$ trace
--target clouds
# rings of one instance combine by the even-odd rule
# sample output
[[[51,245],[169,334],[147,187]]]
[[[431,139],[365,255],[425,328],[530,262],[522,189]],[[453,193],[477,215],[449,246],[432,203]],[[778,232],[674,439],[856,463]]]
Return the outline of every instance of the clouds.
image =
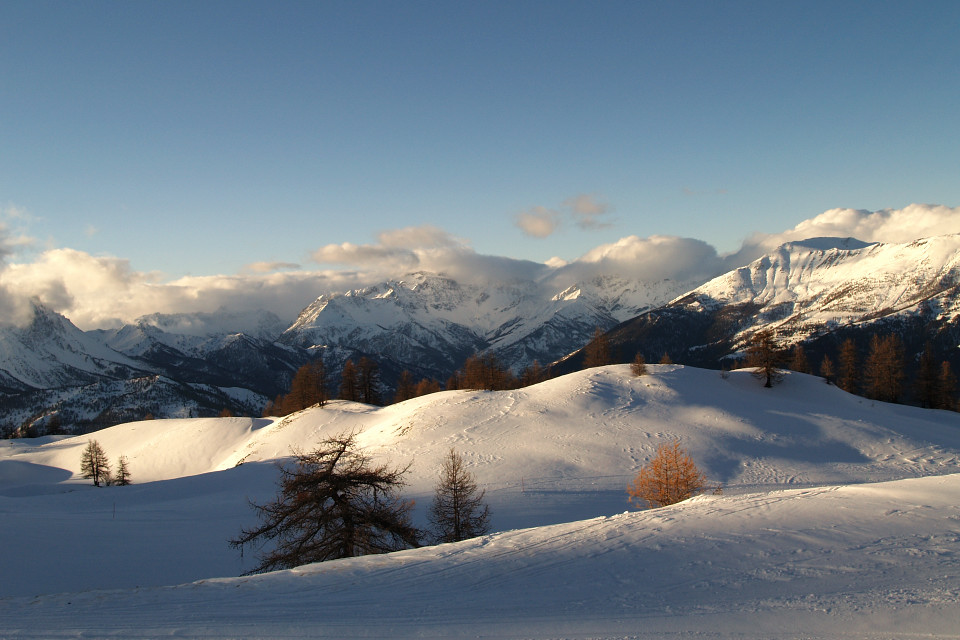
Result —
[[[560,216],[559,212],[545,208],[546,207],[536,206],[527,211],[517,214],[515,218],[515,224],[527,236],[538,238],[545,238],[553,234],[558,228],[560,224]]]
[[[791,229],[777,234],[753,234],[744,241],[741,249],[728,257],[728,262],[742,264],[750,261],[786,242],[818,237],[851,237],[868,242],[905,243],[931,236],[960,233],[960,207],[953,208],[941,205],[912,204],[900,209],[887,209],[872,211],[843,208],[830,209],[810,219],[801,222]]]
[[[608,204],[600,200],[594,194],[580,194],[564,200],[559,210],[550,209],[542,206],[536,206],[516,215],[514,219],[515,226],[521,229],[525,235],[537,238],[545,238],[551,236],[561,228],[566,220],[583,230],[596,230],[611,227],[613,223],[605,218],[612,210]]]
[[[152,313],[211,312],[223,307],[233,311],[267,309],[290,321],[320,294],[356,289],[418,270],[445,274],[461,282],[503,281],[538,282],[562,288],[598,275],[613,275],[653,282],[668,279],[695,285],[747,263],[784,242],[820,236],[854,237],[867,241],[908,242],[921,237],[960,232],[960,209],[934,205],[912,205],[899,209],[871,211],[832,208],[779,234],[753,234],[735,254],[719,255],[712,245],[700,239],[658,235],[648,237],[630,236],[595,247],[574,260],[551,259],[547,264],[475,253],[467,241],[434,226],[408,227],[380,232],[368,244],[327,244],[313,252],[316,270],[285,262],[255,262],[233,275],[190,276],[168,281],[162,273],[137,271],[126,258],[93,255],[70,248],[49,249],[26,259],[22,250],[33,242],[16,224],[17,216],[0,217],[0,323],[29,321],[31,297],[65,315],[82,328],[112,327]],[[570,212],[579,210],[583,224],[602,224],[607,210],[594,199],[565,202]]]
[[[579,228],[586,230],[600,229],[609,227],[613,224],[603,219],[611,210],[609,205],[597,199],[595,195],[580,194],[564,201],[563,206],[570,214]]]
[[[672,236],[657,235],[645,238],[629,236],[612,243],[601,245],[591,250],[565,268],[567,272],[575,272],[583,275],[592,274],[615,274],[625,277],[649,281],[658,281],[667,279],[679,281],[704,281],[719,274],[722,265],[722,261],[715,248],[702,240]]]

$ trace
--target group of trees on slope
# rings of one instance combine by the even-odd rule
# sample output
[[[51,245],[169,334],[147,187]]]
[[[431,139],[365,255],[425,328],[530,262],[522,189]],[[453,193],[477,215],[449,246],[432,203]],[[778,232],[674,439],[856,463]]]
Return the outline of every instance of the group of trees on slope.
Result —
[[[425,542],[437,543],[454,542],[484,534],[489,530],[490,509],[484,502],[485,491],[479,489],[462,456],[452,448],[443,462],[428,517],[433,529],[423,532],[413,526],[410,516],[414,503],[401,497],[400,491],[405,484],[404,476],[410,467],[394,468],[384,464],[376,465],[357,446],[353,434],[330,437],[312,452],[295,454],[293,464],[280,464],[279,492],[273,500],[261,505],[251,503],[259,518],[258,526],[243,529],[229,544],[242,551],[248,545],[260,546],[273,541],[272,547],[259,555],[259,563],[250,574],[293,567],[308,563],[392,551],[419,546]]]
[[[111,474],[110,462],[104,449],[97,440],[90,440],[81,455],[81,477],[92,480],[95,487],[115,485],[124,486],[131,484],[131,479],[128,462],[125,456],[119,456],[116,474]]]
[[[473,474],[468,471],[463,456],[453,449],[444,457],[428,514],[430,531],[420,531],[412,525],[411,516],[414,503],[401,497],[400,491],[405,484],[404,477],[410,467],[395,468],[385,464],[375,465],[357,446],[355,437],[351,434],[329,437],[313,453],[297,453],[292,464],[280,464],[279,492],[274,499],[264,504],[250,503],[260,519],[256,526],[244,529],[228,543],[242,552],[246,546],[271,547],[260,552],[257,565],[249,574],[285,569],[314,562],[395,551],[419,546],[423,543],[438,544],[461,541],[488,533],[490,526],[490,508],[484,503],[485,491],[480,489]],[[651,460],[642,467],[627,489],[630,503],[639,508],[655,508],[674,504],[703,492],[707,486],[706,477],[680,445],[679,439],[659,446]]]
[[[847,392],[886,402],[900,402],[911,391],[914,398],[922,407],[953,410],[958,408],[956,399],[957,379],[948,360],[936,361],[932,345],[928,342],[918,360],[917,372],[911,388],[906,382],[906,365],[903,345],[897,333],[884,335],[873,334],[866,354],[860,353],[854,341],[848,338],[841,343],[835,361],[827,353],[822,359],[818,372],[828,383],[836,385]],[[784,368],[803,373],[814,374],[802,344],[797,344],[788,352],[778,350],[772,332],[763,331],[756,333],[748,349],[746,364],[762,371],[768,387],[780,379]]]

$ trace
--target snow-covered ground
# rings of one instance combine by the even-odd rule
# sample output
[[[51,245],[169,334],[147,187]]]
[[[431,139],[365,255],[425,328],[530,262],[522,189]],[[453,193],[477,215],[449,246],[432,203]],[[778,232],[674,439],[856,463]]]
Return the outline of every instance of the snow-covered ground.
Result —
[[[382,408],[339,402],[276,420],[235,418],[155,421],[122,425],[93,434],[113,460],[125,454],[136,485],[95,489],[76,475],[87,437],[0,443],[0,637],[438,637],[623,638],[628,637],[821,638],[956,637],[960,634],[960,414],[870,402],[826,385],[818,378],[791,373],[774,389],[764,389],[748,374],[653,365],[649,376],[632,378],[627,366],[602,367],[511,392],[445,392]],[[359,443],[378,459],[411,466],[406,496],[416,498],[422,525],[441,459],[452,446],[464,453],[492,507],[494,534],[462,543],[313,565],[255,577],[236,577],[256,564],[228,547],[225,541],[256,520],[246,500],[264,501],[274,494],[275,460],[345,430],[357,432]],[[724,495],[703,496],[669,508],[640,512],[629,510],[624,487],[659,444],[677,436],[714,483],[724,485]]]

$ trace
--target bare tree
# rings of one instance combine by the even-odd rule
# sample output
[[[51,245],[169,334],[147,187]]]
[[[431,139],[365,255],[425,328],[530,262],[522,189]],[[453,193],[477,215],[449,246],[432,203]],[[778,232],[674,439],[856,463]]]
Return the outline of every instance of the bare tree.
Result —
[[[428,518],[432,526],[435,539],[438,543],[454,542],[482,535],[489,530],[489,508],[483,501],[486,490],[479,490],[473,474],[466,470],[462,455],[451,449],[443,463]]]
[[[679,438],[671,444],[661,444],[657,449],[655,456],[643,467],[627,489],[630,502],[639,508],[644,506],[659,507],[676,503],[687,499],[701,492],[706,487],[706,479],[685,450],[681,448]]]
[[[98,486],[109,484],[110,480],[110,467],[108,458],[104,450],[96,440],[90,440],[81,455],[81,475],[83,478],[92,479],[94,486]]]
[[[243,550],[245,545],[275,541],[275,548],[260,555],[260,564],[249,573],[265,572],[333,559],[393,551],[419,545],[419,531],[411,525],[410,516],[413,502],[400,499],[399,490],[404,484],[403,477],[409,467],[392,469],[384,465],[374,466],[366,456],[356,450],[354,435],[340,435],[326,440],[312,453],[296,455],[292,465],[280,465],[279,495],[264,505],[250,504],[259,516],[260,524],[252,529],[243,529],[238,537],[229,541],[231,546]]]

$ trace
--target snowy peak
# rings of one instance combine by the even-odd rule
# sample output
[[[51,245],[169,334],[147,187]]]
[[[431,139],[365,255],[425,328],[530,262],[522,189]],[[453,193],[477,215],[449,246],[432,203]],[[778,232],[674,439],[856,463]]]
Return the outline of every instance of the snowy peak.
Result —
[[[940,302],[953,313],[957,312],[956,301],[951,292],[960,279],[960,235],[949,235],[902,244],[848,242],[844,248],[817,239],[812,242],[788,243],[748,265],[712,280],[692,292],[689,297],[714,307],[735,304],[749,304],[759,307],[761,316],[780,318],[773,325],[787,324],[812,329],[860,321],[881,314],[915,309],[918,304],[946,295]]]
[[[31,388],[49,388],[73,384],[82,384],[103,377],[111,378],[124,376],[140,367],[135,361],[105,345],[93,335],[83,332],[63,316],[35,302],[33,306],[33,318],[26,327],[0,327],[0,369],[7,374],[9,380]]]
[[[480,283],[462,283],[444,275],[419,272],[362,289],[322,295],[302,312],[297,320],[281,337],[282,343],[304,347],[341,347],[382,357],[447,376],[472,352],[492,350],[507,364],[519,370],[535,361],[550,362],[583,345],[597,327],[608,328],[684,291],[684,284],[670,281],[647,283],[610,275],[572,284],[559,284],[550,280],[518,280]]]

